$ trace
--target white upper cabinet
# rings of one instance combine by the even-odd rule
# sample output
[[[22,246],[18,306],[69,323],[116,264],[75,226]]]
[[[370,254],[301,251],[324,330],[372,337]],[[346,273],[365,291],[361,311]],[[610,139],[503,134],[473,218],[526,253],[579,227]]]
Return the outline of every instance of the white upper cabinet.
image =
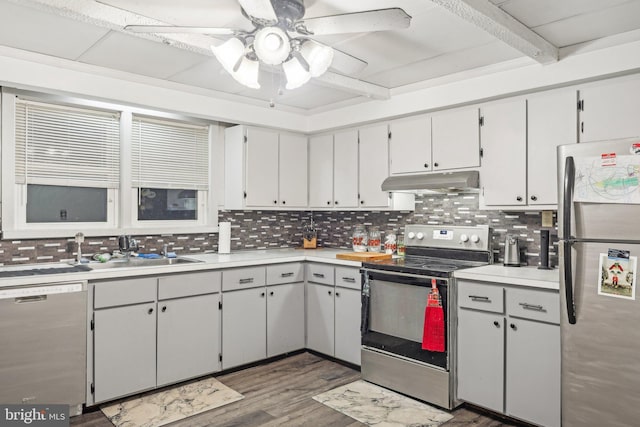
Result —
[[[640,78],[623,79],[605,83],[598,82],[579,89],[580,109],[579,142],[598,141],[631,137],[640,137],[640,82]]]
[[[529,206],[552,205],[557,205],[557,146],[575,143],[577,142],[577,110],[576,105],[577,95],[575,90],[563,90],[547,92],[528,97],[527,103],[528,111],[527,172],[527,202]]]
[[[437,171],[476,167],[480,166],[480,137],[479,114],[478,108],[465,108],[452,110],[432,115],[432,170]]]
[[[488,206],[505,205],[515,205],[522,206],[526,204],[526,127],[527,123],[526,110],[526,100],[521,99],[486,104],[481,110],[483,121],[481,129],[481,137],[483,153],[483,159],[481,171],[481,182],[484,204]]]
[[[348,130],[334,134],[334,207],[338,209],[358,207],[358,130]],[[315,161],[311,158],[310,161]]]
[[[309,138],[309,206],[313,208],[328,208],[333,206],[334,202],[333,198],[334,176],[334,139],[333,135],[322,135]],[[357,151],[357,140],[356,142],[356,153]]]
[[[389,123],[390,139],[389,145],[390,157],[390,171],[391,175],[396,175],[410,173],[416,173],[430,171],[432,166],[431,161],[431,117],[428,115],[420,115],[407,118],[395,120]]]
[[[308,154],[307,137],[303,135],[285,133],[281,133],[279,143],[279,202],[281,207],[307,207],[307,162]]]
[[[246,206],[251,207],[278,206],[278,145],[279,137],[278,132],[264,129],[254,128],[247,129],[246,156]]]
[[[389,175],[388,132],[388,127],[386,123],[367,127],[359,129],[359,186],[360,206],[365,208],[372,207],[388,207],[390,203],[389,194],[381,190],[382,183]]]

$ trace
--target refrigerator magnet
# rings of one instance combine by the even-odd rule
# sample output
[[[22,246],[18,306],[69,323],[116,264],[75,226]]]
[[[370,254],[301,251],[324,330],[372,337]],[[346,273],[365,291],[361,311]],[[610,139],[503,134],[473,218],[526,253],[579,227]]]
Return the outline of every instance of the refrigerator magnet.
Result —
[[[635,281],[636,277],[637,257],[631,256],[629,251],[609,248],[607,254],[601,253],[599,257],[599,268],[600,276],[598,282],[598,294],[606,296],[635,300]]]
[[[630,149],[630,153],[634,155],[640,155],[640,142],[637,142],[632,144]]]

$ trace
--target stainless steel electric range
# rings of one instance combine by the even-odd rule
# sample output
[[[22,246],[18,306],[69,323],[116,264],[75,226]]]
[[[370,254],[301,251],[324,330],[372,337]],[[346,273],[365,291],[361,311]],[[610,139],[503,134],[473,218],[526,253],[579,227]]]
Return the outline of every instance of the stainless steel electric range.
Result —
[[[361,367],[363,379],[447,409],[458,406],[454,400],[456,347],[456,289],[453,274],[456,270],[489,264],[492,260],[489,244],[490,231],[488,227],[408,225],[405,229],[406,257],[362,263],[362,358]],[[441,296],[445,318],[445,352],[436,352],[422,349],[425,309],[433,278]]]

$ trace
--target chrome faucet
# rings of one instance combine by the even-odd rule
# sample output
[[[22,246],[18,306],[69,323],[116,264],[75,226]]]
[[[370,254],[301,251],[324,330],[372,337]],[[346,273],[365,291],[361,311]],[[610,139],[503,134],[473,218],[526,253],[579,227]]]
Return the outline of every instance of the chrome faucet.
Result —
[[[84,235],[82,232],[78,232],[75,236],[75,241],[77,244],[77,263],[79,264],[81,263],[82,255],[81,245],[84,240]]]
[[[130,236],[126,235],[122,235],[118,237],[119,250],[126,254],[126,258],[128,259],[132,251],[138,250],[138,244],[136,240]]]
[[[164,243],[163,246],[162,254],[166,259],[168,252],[168,244]]]

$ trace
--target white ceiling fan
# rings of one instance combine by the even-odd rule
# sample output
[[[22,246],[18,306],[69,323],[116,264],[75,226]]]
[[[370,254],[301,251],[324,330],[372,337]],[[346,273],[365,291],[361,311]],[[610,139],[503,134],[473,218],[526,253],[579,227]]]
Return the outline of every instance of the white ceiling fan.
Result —
[[[250,31],[229,28],[151,25],[127,25],[124,30],[140,33],[194,33],[230,37],[220,45],[211,47],[214,54],[225,70],[238,82],[248,87],[257,89],[261,87],[258,80],[260,62],[272,66],[281,65],[287,80],[286,89],[294,89],[308,82],[310,78],[321,76],[330,66],[334,71],[349,76],[361,71],[368,65],[365,61],[314,40],[313,36],[336,34],[368,32],[401,29],[409,27],[411,18],[402,8],[391,8],[333,15],[304,19],[305,11],[304,0],[238,0],[243,15],[250,20],[254,28]]]

